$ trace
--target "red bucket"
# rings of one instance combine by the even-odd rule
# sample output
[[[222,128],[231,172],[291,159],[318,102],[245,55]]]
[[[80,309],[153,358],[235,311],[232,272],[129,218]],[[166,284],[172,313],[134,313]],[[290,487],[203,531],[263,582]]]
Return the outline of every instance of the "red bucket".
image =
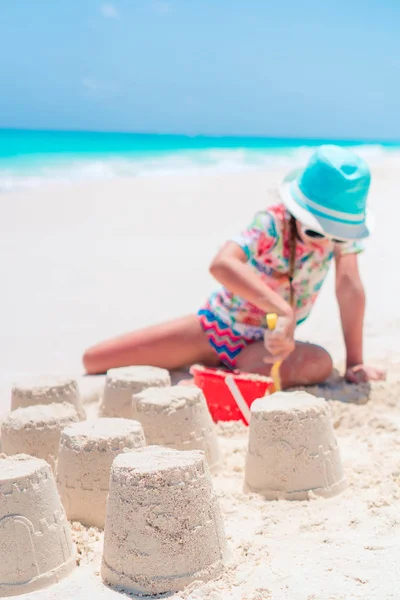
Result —
[[[225,377],[230,374],[233,378],[249,408],[255,399],[262,397],[273,391],[273,382],[271,378],[244,373],[225,371],[218,369],[207,368],[199,365],[194,365],[189,371],[193,375],[195,384],[203,391],[212,417],[215,422],[220,421],[235,421],[242,420],[246,425],[247,423],[236,403],[228,387],[225,382]]]

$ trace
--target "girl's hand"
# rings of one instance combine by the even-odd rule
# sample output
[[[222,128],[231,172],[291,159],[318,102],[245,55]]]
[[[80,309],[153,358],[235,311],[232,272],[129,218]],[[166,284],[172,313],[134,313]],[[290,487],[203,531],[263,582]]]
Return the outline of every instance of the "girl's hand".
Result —
[[[267,330],[264,337],[264,345],[267,351],[267,355],[263,361],[270,364],[272,363],[285,360],[295,349],[294,333],[296,324],[294,317],[287,317],[279,316],[277,322],[276,328],[273,331]]]
[[[371,381],[386,380],[386,372],[385,370],[361,364],[349,367],[348,367],[346,371],[345,378],[348,382],[357,384],[360,383],[365,383]]]

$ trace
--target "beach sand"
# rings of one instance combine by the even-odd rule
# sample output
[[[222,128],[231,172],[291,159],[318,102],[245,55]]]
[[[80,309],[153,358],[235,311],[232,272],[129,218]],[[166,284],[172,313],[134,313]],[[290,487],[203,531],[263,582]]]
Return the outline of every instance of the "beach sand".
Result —
[[[77,375],[81,373],[80,357],[85,347],[108,336],[196,310],[215,286],[206,267],[223,241],[249,222],[256,210],[265,206],[265,190],[280,181],[283,172],[245,172],[135,179],[57,187],[0,196],[4,212],[0,223],[1,279],[4,287],[0,300],[2,339],[0,354],[0,420],[9,410],[11,382],[24,374],[57,373]],[[324,386],[310,391],[330,400],[335,429],[349,486],[340,496],[306,502],[268,502],[242,493],[247,430],[238,423],[218,425],[223,461],[221,473],[213,479],[220,501],[233,559],[218,582],[196,585],[172,598],[200,600],[305,600],[394,599],[399,597],[400,571],[400,436],[400,319],[397,297],[397,199],[400,192],[399,170],[390,164],[374,169],[370,209],[375,213],[376,231],[360,261],[368,299],[365,333],[365,359],[389,369],[388,381],[367,386],[348,386],[336,375]],[[112,600],[124,596],[102,585],[99,575],[102,533],[73,524],[73,536],[79,547],[80,566],[69,578],[50,588],[20,598],[32,600]],[[299,338],[323,343],[332,353],[339,371],[343,366],[343,346],[334,292],[333,269],[310,318],[299,330]],[[96,388],[102,385],[104,378],[90,378],[80,382],[90,403],[85,404],[89,417],[97,411]]]

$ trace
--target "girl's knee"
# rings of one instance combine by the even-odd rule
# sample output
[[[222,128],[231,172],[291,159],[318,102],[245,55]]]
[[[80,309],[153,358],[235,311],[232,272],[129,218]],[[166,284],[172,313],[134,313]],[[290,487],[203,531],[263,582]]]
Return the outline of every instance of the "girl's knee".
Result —
[[[331,357],[329,353],[322,347],[318,347],[316,355],[314,360],[311,366],[310,379],[310,384],[317,384],[325,382],[330,376],[332,372],[333,368],[333,362]]]
[[[298,345],[297,349],[291,359],[282,367],[283,382],[286,389],[295,386],[304,386],[320,384],[326,381],[332,373],[333,365],[330,354],[324,348],[311,344],[302,344]]]

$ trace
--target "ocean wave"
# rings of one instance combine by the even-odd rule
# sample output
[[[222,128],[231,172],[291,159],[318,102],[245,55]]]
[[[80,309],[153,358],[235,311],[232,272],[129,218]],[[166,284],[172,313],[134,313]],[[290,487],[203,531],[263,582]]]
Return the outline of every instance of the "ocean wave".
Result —
[[[111,180],[117,178],[167,176],[199,174],[206,172],[233,172],[266,169],[284,169],[295,168],[304,164],[314,148],[310,146],[291,147],[268,149],[269,150],[239,148],[235,149],[222,149],[212,148],[205,150],[189,150],[153,156],[117,156],[107,155],[100,157],[77,156],[60,158],[49,155],[35,158],[31,163],[26,159],[22,165],[20,160],[15,165],[9,160],[6,167],[0,163],[0,191],[5,192],[17,189],[32,189],[53,184],[71,184],[81,181]],[[372,167],[389,160],[400,164],[400,150],[387,148],[379,145],[360,145],[352,148],[367,160]]]

